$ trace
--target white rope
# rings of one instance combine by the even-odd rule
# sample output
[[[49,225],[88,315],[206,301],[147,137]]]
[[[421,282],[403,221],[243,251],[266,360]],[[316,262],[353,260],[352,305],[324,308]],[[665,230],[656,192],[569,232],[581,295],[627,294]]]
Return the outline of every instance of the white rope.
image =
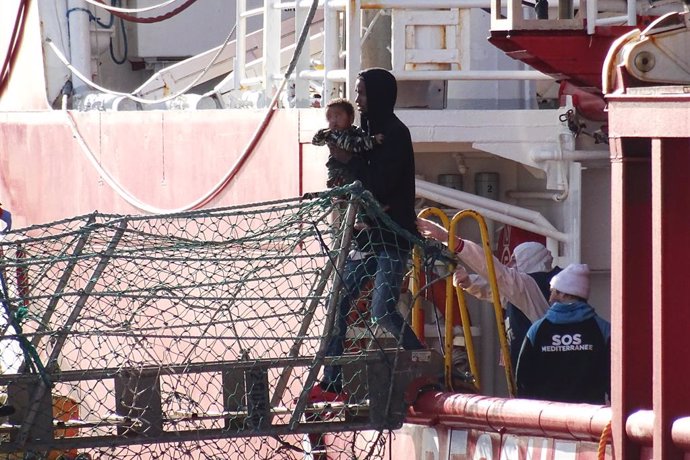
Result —
[[[186,93],[197,84],[216,62],[222,52],[227,46],[235,32],[237,24],[235,25],[219,49],[204,69],[197,76],[191,83],[181,90],[174,94],[160,99],[154,100],[142,98],[135,95],[142,88],[141,86],[131,93],[118,92],[101,86],[94,82],[84,75],[69,62],[64,54],[53,42],[50,38],[45,39],[47,44],[61,62],[75,75],[86,84],[92,88],[107,94],[124,97],[131,100],[144,104],[152,104],[163,103],[174,99]]]
[[[190,203],[178,208],[168,209],[159,208],[144,202],[140,200],[125,188],[106,170],[101,165],[87,144],[80,132],[74,120],[68,111],[63,111],[66,115],[67,120],[74,137],[79,145],[83,154],[109,186],[113,188],[126,202],[138,209],[153,214],[161,214],[182,212],[191,210],[214,194],[218,190],[219,185],[214,186],[214,188],[202,197]]]
[[[303,47],[310,24],[310,17],[313,18],[313,14],[318,4],[318,0],[314,0],[308,17],[303,27],[291,62],[272,100],[262,121],[253,134],[251,139],[240,156],[230,169],[212,189],[201,197],[179,208],[169,209],[159,208],[143,202],[126,189],[102,167],[82,136],[74,120],[68,111],[64,111],[73,134],[79,145],[83,154],[108,184],[126,201],[137,209],[153,214],[162,214],[183,212],[194,209],[211,198],[226,185],[227,181],[236,174],[246,158],[251,152],[248,147],[255,144],[262,132],[270,117],[287,82],[287,76],[294,70],[297,55]],[[59,52],[54,46],[55,51]]]
[[[108,11],[111,11],[123,13],[138,13],[145,12],[153,10],[164,7],[179,0],[167,0],[159,4],[147,7],[137,8],[123,8],[112,6],[107,5],[96,1],[97,0],[83,0],[84,2],[92,5],[96,7],[99,7]]]

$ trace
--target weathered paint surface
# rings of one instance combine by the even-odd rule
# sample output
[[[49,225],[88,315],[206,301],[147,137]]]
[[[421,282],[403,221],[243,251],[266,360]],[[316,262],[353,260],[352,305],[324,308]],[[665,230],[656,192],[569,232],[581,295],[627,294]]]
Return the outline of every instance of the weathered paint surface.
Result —
[[[33,112],[8,112],[0,114],[0,200],[5,208],[12,210],[17,227],[95,211],[138,214],[142,212],[106,183],[87,156],[92,155],[101,167],[137,199],[161,210],[180,208],[211,191],[237,161],[266,112],[245,111],[173,112],[68,112],[55,111]],[[278,111],[270,122],[265,133],[236,176],[208,205],[212,207],[298,196],[301,192],[297,111]],[[314,178],[314,187],[323,182],[324,167],[322,163],[309,174]],[[89,149],[81,148],[68,119],[70,115]]]
[[[627,458],[687,459],[687,424],[680,423],[690,411],[687,395],[688,366],[679,365],[678,350],[684,349],[690,316],[686,307],[686,278],[685,261],[688,255],[687,232],[678,229],[686,229],[690,223],[687,210],[687,179],[689,172],[687,156],[690,151],[688,136],[688,117],[690,113],[690,100],[683,87],[630,88],[620,85],[617,93],[608,94],[610,133],[616,160],[612,183],[614,219],[612,229],[612,259],[619,261],[613,274],[612,314],[615,346],[612,350],[613,369],[625,379],[612,382],[614,400],[613,425],[618,427],[614,435],[615,448]],[[636,353],[639,346],[646,347],[647,353]],[[641,389],[636,392],[629,391],[628,385]],[[644,321],[644,327],[640,328],[637,321]],[[639,319],[622,321],[630,317]]]

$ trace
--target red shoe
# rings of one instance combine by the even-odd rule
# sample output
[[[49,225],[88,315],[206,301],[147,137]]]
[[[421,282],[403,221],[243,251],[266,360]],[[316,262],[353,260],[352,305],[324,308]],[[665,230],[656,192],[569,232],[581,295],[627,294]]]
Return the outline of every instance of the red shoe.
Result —
[[[347,392],[340,392],[328,391],[323,389],[320,384],[317,384],[309,391],[308,400],[311,403],[326,402],[345,402],[348,400],[348,396]]]

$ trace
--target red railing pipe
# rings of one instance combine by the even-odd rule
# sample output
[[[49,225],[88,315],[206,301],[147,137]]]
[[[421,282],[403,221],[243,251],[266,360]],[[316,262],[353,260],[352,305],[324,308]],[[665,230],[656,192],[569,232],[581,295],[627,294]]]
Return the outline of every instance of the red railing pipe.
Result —
[[[427,392],[420,395],[407,416],[407,422],[431,426],[440,424],[454,428],[473,428],[502,433],[516,434],[588,441],[598,441],[603,431],[611,420],[611,409],[607,406],[584,404],[574,404],[522,399],[510,399],[490,397],[478,395],[435,392]]]

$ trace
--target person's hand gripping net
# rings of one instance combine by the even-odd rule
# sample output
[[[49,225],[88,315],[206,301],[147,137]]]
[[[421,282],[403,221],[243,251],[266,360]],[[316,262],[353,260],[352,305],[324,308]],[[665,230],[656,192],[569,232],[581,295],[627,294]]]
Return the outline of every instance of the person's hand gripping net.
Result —
[[[427,238],[431,238],[445,244],[448,240],[448,231],[442,226],[430,220],[422,218],[417,218],[417,227],[421,235]],[[449,246],[449,250],[457,254],[462,251],[464,244],[464,240],[456,235],[455,238],[455,242]]]
[[[430,220],[422,218],[417,218],[417,227],[421,235],[427,238],[431,238],[443,243],[447,243],[448,236],[448,232],[445,228],[438,224]]]

